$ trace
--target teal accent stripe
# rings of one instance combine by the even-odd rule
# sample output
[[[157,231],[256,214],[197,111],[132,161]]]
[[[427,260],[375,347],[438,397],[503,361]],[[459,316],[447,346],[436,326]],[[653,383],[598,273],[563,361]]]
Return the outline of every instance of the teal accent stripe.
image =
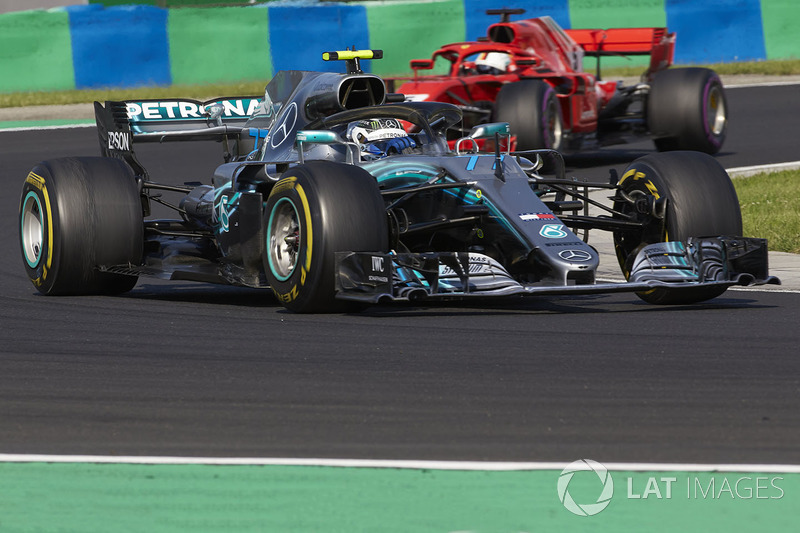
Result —
[[[470,171],[474,170],[475,166],[476,166],[478,159],[479,156],[471,156],[467,165],[466,170]]]
[[[37,268],[41,261],[43,256],[44,236],[44,229],[46,225],[46,214],[43,209],[38,196],[34,191],[30,191],[26,196],[23,205],[23,212],[20,218],[20,232],[24,243],[23,247],[27,250],[23,252],[23,256],[29,267],[33,269]],[[38,236],[38,243],[40,247],[39,253],[36,257],[34,262],[31,262],[26,251],[30,249],[28,242],[24,242],[26,237],[24,225],[25,220],[24,211],[28,211],[28,202],[30,198],[35,202],[39,215],[39,220],[40,226]],[[47,231],[52,231],[52,228],[47,228]]]

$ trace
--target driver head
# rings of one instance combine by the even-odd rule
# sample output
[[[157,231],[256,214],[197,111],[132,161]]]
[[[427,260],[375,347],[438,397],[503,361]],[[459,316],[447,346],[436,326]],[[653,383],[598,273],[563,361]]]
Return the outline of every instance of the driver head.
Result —
[[[507,71],[511,61],[509,54],[500,52],[486,52],[480,54],[475,63],[477,71],[482,74],[503,74]]]
[[[375,118],[377,119],[361,120],[349,123],[347,130],[347,137],[351,140],[360,144],[400,137],[404,137],[408,135],[399,120],[392,118]]]

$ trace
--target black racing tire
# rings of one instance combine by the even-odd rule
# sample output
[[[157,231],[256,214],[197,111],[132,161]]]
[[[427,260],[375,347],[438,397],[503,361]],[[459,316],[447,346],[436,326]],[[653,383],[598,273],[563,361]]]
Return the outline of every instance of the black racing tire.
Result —
[[[691,150],[714,154],[720,150],[725,140],[728,122],[727,101],[722,83],[718,75],[712,69],[694,67],[670,69],[657,73],[652,82],[647,104],[647,124],[658,151]]]
[[[619,183],[620,189],[628,196],[634,198],[644,198],[651,194],[667,201],[664,223],[649,214],[640,213],[627,201],[617,200],[614,204],[614,209],[626,215],[625,219],[642,222],[646,225],[643,232],[614,232],[614,243],[618,259],[624,275],[629,278],[632,263],[640,249],[647,244],[670,241],[681,241],[685,243],[689,237],[736,236],[742,235],[742,222],[740,206],[735,189],[726,171],[712,156],[698,152],[678,151],[669,153],[653,154],[635,160],[627,169]],[[659,304],[685,304],[707,300],[718,296],[724,292],[725,288],[713,287],[681,292],[659,289],[636,294],[646,302]]]
[[[361,251],[388,252],[389,231],[385,207],[375,178],[360,167],[327,161],[315,161],[291,168],[273,188],[266,202],[264,221],[266,245],[264,260],[264,267],[267,280],[279,301],[289,310],[302,313],[321,312],[338,312],[356,310],[359,305],[335,299],[335,251]]]
[[[559,150],[562,144],[564,129],[561,108],[555,91],[549,84],[540,80],[524,80],[504,85],[497,95],[494,106],[493,121],[509,123],[511,131],[517,138],[517,150],[551,149]]]
[[[138,277],[99,271],[97,267],[141,263],[143,251],[143,214],[140,196],[132,168],[118,159],[95,157],[76,157],[43,161],[33,168],[24,182],[20,203],[20,243],[23,261],[27,274],[40,293],[47,295],[119,294],[132,290]]]

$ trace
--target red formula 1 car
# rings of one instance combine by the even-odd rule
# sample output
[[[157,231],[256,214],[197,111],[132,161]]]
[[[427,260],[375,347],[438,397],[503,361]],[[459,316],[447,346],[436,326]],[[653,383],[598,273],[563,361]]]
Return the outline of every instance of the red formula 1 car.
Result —
[[[510,22],[508,17],[525,11],[504,9],[486,11],[501,16],[501,21],[488,27],[487,38],[476,41],[444,45],[429,59],[410,61],[415,77],[397,81],[397,90],[413,101],[436,101],[457,104],[464,112],[463,131],[453,132],[455,139],[477,124],[492,121],[509,122],[520,150],[550,148],[566,152],[624,143],[644,137],[652,138],[658,150],[694,150],[713,154],[719,151],[725,139],[727,125],[726,102],[723,86],[715,71],[705,68],[669,68],[673,61],[675,35],[664,28],[587,29],[565,30],[548,16]],[[616,81],[600,81],[600,56],[650,55],[650,62],[639,83],[628,86]],[[598,57],[597,75],[583,71],[584,56]],[[434,73],[425,76],[419,73],[428,69]]]

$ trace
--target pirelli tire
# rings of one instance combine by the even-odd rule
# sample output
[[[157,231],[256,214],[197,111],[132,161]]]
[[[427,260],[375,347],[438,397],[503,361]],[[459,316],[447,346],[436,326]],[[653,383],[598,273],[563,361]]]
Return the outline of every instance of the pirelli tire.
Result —
[[[508,122],[512,133],[517,137],[517,150],[552,149],[557,150],[561,148],[564,133],[561,108],[554,90],[549,84],[540,80],[524,80],[504,85],[497,95],[494,106],[493,120],[497,122]]]
[[[737,194],[726,171],[712,156],[691,150],[652,154],[635,160],[624,173],[619,184],[622,194],[639,204],[620,199],[614,202],[614,210],[624,214],[624,219],[644,223],[642,232],[614,232],[614,242],[617,256],[624,275],[629,277],[632,263],[640,249],[647,244],[670,241],[686,242],[689,237],[719,236],[724,235],[735,236],[742,235],[742,218]],[[643,300],[657,304],[685,304],[707,300],[718,296],[726,290],[718,287],[706,287],[688,291],[671,291],[665,288],[636,294]]]
[[[335,251],[388,251],[388,226],[385,207],[375,178],[360,167],[327,161],[313,161],[290,169],[273,188],[266,202],[264,222],[266,244],[264,262],[266,278],[278,300],[288,309],[299,313],[356,311],[353,303],[335,299]]]
[[[652,82],[647,104],[647,124],[657,149],[661,151],[684,150],[695,150],[714,155],[721,149],[726,137],[728,121],[728,107],[723,85],[718,75],[711,69],[695,67],[668,69],[657,73]]]
[[[131,290],[137,282],[137,276],[107,273],[99,269],[104,266],[141,264],[143,250],[143,214],[139,191],[133,172],[127,164],[117,159],[97,157],[73,157],[44,161],[35,166],[26,177],[22,190],[19,213],[20,246],[26,273],[38,291],[46,295],[73,295],[118,294]]]

